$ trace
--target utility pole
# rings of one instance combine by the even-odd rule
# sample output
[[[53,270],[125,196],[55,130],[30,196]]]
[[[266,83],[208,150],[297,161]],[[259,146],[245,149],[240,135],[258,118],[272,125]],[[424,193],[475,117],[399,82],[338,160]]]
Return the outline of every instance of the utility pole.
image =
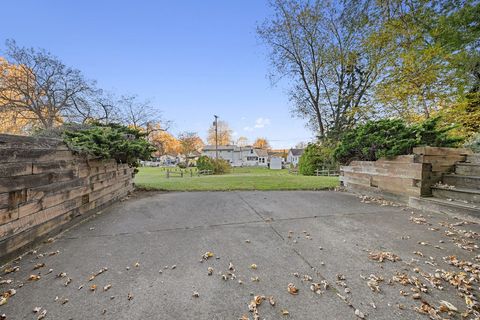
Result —
[[[214,115],[215,119],[214,123],[215,129],[215,146],[216,160],[218,160],[218,116],[216,115]]]

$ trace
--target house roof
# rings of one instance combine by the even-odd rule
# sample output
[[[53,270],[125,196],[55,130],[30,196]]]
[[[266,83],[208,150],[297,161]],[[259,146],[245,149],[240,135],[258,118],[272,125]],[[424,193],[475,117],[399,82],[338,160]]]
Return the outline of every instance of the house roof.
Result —
[[[291,150],[290,148],[290,152],[291,152],[293,156],[301,156],[303,154],[304,150],[305,149],[296,149],[292,148]]]
[[[264,149],[255,149],[256,154],[260,157],[268,157],[268,151]]]
[[[225,151],[229,150],[233,150],[237,147],[233,145],[220,146],[220,144],[217,148],[217,150],[225,150]],[[207,145],[203,147],[203,151],[214,151],[216,150],[215,145]]]

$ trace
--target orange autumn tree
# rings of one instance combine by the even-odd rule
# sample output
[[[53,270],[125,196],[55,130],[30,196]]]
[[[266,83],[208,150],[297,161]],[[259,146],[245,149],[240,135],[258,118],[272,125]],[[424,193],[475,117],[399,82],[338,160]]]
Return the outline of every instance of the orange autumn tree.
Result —
[[[0,85],[0,110],[6,114],[6,119],[2,116],[4,122],[8,122],[9,131],[20,131],[24,129],[26,121],[27,126],[48,129],[52,128],[65,121],[79,120],[83,113],[81,109],[86,107],[85,99],[92,89],[91,83],[86,81],[80,71],[69,67],[64,64],[57,58],[44,50],[38,50],[18,46],[15,42],[10,40],[6,42],[6,58],[1,60]],[[14,126],[10,128],[13,119]]]
[[[201,138],[200,138],[196,132],[184,132],[180,134],[179,133],[178,139],[180,143],[181,147],[181,153],[187,155],[195,151],[198,151],[203,148],[204,144],[204,143]]]
[[[218,145],[222,146],[223,145],[227,145],[231,144],[232,138],[232,131],[229,126],[227,122],[219,120],[218,123],[218,127],[217,136],[215,130],[215,126],[212,124],[208,130],[208,135],[207,140],[210,145],[215,145],[216,139],[217,137],[218,141]]]
[[[269,149],[271,148],[269,143],[267,139],[262,137],[260,137],[256,139],[253,145],[255,148],[264,149]]]
[[[26,110],[21,110],[16,108],[15,105],[10,104],[5,97],[10,97],[10,99],[18,99],[18,95],[15,91],[7,90],[5,89],[0,96],[0,133],[17,134],[17,135],[26,134],[33,125],[35,125],[35,116],[30,112]],[[11,64],[5,59],[0,56],[0,87],[8,87],[8,83],[17,82],[23,77],[21,68]]]
[[[157,156],[166,155],[164,154],[176,155],[181,152],[181,145],[180,141],[171,134],[166,131],[162,130],[157,130],[149,133],[149,140],[154,146],[158,151],[154,154]]]

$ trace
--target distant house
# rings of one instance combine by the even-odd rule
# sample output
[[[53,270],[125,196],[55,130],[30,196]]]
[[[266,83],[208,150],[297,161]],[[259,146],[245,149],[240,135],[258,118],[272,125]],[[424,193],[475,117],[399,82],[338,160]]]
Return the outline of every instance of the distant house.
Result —
[[[295,166],[295,167],[298,166],[298,162],[304,151],[304,149],[295,149],[293,148],[289,150],[287,157],[287,163],[289,163]]]
[[[266,150],[254,148],[255,147],[249,146],[241,147],[233,145],[228,145],[226,146],[218,146],[218,157],[227,161],[233,166],[261,166],[268,167],[268,154]],[[202,154],[211,158],[216,158],[216,150],[214,145],[207,145],[202,149]]]

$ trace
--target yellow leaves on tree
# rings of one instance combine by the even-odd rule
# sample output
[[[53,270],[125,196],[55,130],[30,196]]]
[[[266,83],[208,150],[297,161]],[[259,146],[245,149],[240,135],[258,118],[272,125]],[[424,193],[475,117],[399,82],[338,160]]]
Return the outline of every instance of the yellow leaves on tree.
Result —
[[[0,57],[0,87],[6,88],[0,92],[0,133],[17,134],[24,134],[32,127],[32,119],[36,119],[34,115],[31,111],[16,108],[15,105],[8,103],[7,98],[13,100],[18,99],[18,94],[13,90],[7,90],[8,83],[15,82],[22,78],[22,69],[17,66],[10,64],[4,59]]]
[[[194,132],[184,132],[179,135],[178,139],[180,143],[181,147],[181,152],[186,155],[187,155],[195,151],[199,151],[204,145],[204,143],[200,137]]]
[[[229,126],[227,122],[223,121],[218,121],[218,134],[217,132],[218,145],[227,145],[231,144],[232,138],[232,131]],[[212,124],[208,131],[208,136],[207,140],[209,145],[215,145],[216,139],[216,137],[215,126]]]
[[[269,149],[271,148],[269,143],[267,139],[262,137],[260,137],[256,139],[253,145],[255,148],[264,149]]]
[[[181,152],[181,145],[179,140],[169,133],[165,131],[162,131],[154,131],[149,134],[149,140],[158,150],[155,155],[157,156],[166,155],[164,154],[176,155]]]

